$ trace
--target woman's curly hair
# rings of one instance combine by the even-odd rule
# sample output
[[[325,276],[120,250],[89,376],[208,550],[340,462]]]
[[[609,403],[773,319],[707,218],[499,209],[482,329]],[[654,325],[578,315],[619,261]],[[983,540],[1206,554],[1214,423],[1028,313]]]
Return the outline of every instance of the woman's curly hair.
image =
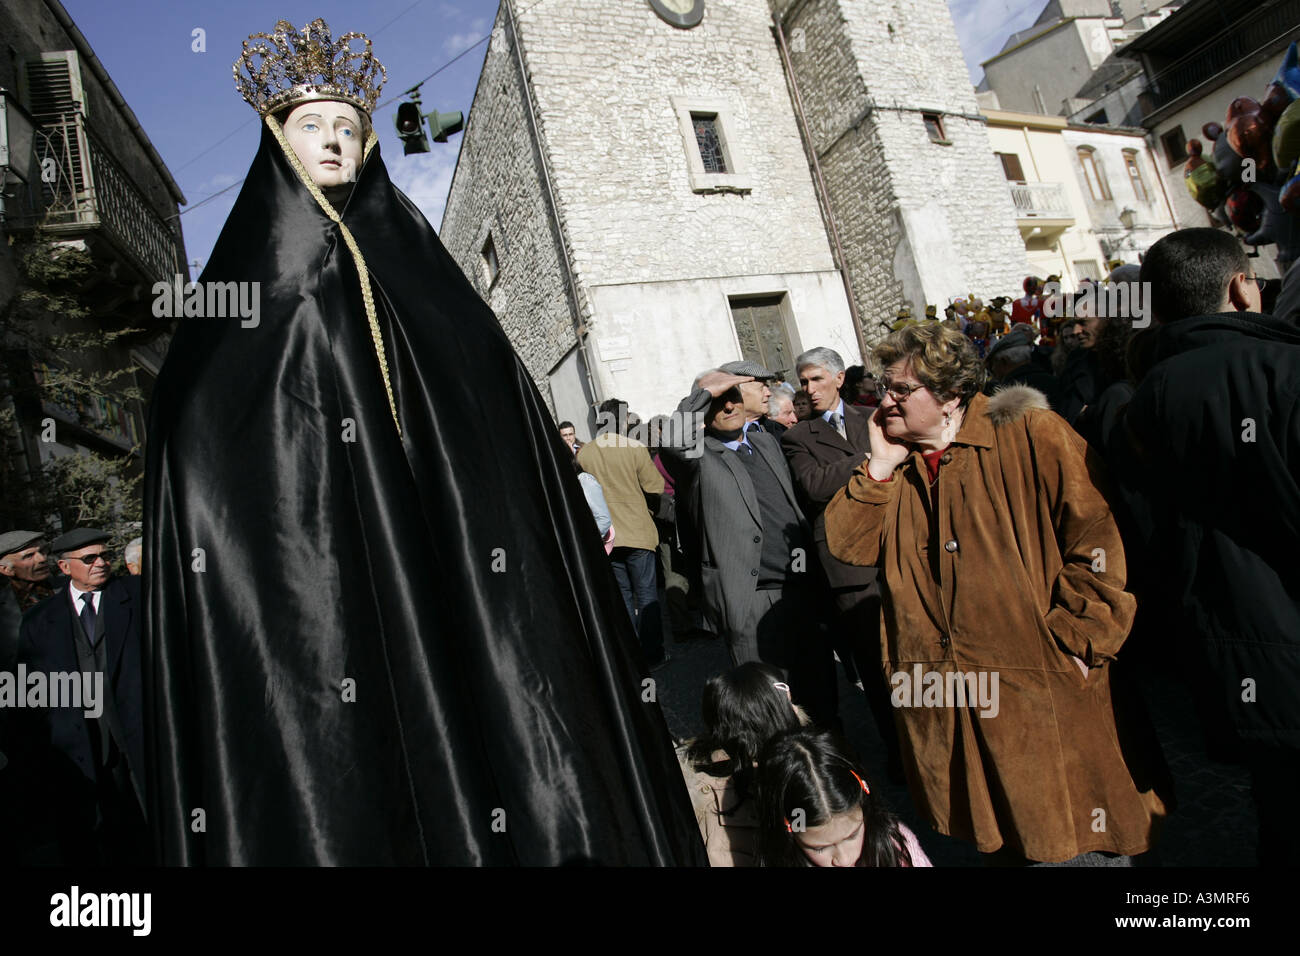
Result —
[[[936,322],[908,326],[891,334],[874,348],[873,358],[881,370],[900,362],[907,362],[918,381],[943,401],[958,396],[964,409],[984,385],[985,367],[969,339],[957,329]]]

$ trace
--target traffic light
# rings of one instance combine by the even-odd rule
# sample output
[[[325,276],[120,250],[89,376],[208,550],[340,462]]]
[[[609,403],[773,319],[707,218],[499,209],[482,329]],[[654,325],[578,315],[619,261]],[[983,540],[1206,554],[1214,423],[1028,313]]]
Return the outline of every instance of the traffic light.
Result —
[[[436,111],[426,115],[429,122],[433,140],[440,143],[447,143],[448,137],[463,130],[463,116],[462,112],[442,113]]]
[[[430,151],[429,144],[424,132],[418,101],[412,102],[404,102],[399,104],[395,118],[395,125],[400,139],[404,145],[404,155],[410,155],[414,153],[426,153]]]

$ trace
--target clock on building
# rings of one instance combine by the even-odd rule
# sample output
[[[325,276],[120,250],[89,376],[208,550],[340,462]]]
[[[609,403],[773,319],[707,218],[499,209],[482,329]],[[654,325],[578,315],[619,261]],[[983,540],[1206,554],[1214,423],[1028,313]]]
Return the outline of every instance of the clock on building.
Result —
[[[662,20],[676,27],[687,29],[695,26],[701,21],[704,11],[704,0],[648,0],[649,4]]]

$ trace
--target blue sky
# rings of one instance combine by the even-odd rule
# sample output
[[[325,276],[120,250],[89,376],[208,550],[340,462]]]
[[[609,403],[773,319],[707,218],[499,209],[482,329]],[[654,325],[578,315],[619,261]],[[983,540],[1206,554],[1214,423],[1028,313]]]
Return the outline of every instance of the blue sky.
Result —
[[[403,157],[392,123],[398,95],[466,49],[471,51],[423,85],[423,109],[469,112],[487,43],[474,44],[490,33],[499,0],[328,0],[112,0],[62,0],[131,107],[188,199],[181,218],[189,260],[204,263],[237,195],[238,186],[216,196],[243,179],[261,134],[256,115],[234,90],[231,68],[250,32],[269,31],[280,17],[300,27],[315,17],[324,17],[335,32],[362,31],[372,38],[376,56],[388,70],[388,81],[375,120],[391,177],[438,227],[461,137],[446,144],[433,144],[431,154]],[[1047,0],[948,0],[974,84],[982,76],[978,63],[999,51],[1007,35],[1032,23]],[[194,51],[194,29],[204,29],[205,52]],[[520,0],[559,4],[562,0]]]

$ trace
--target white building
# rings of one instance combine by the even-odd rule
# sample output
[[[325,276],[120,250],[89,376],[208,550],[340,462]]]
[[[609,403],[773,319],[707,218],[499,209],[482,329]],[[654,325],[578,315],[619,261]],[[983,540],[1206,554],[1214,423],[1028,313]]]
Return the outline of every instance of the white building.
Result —
[[[1168,193],[1142,131],[1069,124],[1064,117],[986,109],[990,140],[1012,191],[1019,229],[1034,273],[1040,277],[1059,275],[1065,288],[1076,288],[1083,278],[1101,279],[1115,261],[1135,263],[1152,243],[1175,228]]]
[[[1122,55],[1140,63],[1144,69],[1143,126],[1150,131],[1170,186],[1170,194],[1178,227],[1214,225],[1207,211],[1193,200],[1182,181],[1187,158],[1186,143],[1193,138],[1201,138],[1208,154],[1213,146],[1201,132],[1204,123],[1224,123],[1227,106],[1239,95],[1259,99],[1278,70],[1287,46],[1300,36],[1300,0],[1190,0],[1175,14],[1123,48]],[[1272,247],[1265,247],[1255,261],[1257,274],[1267,278],[1278,277]]]
[[[987,295],[1014,293],[1028,268],[1007,189],[965,72],[952,23],[944,0],[910,0],[885,7],[867,0],[589,0],[559,8],[503,0],[470,114],[441,230],[442,239],[494,310],[559,418],[590,426],[592,402],[617,395],[644,416],[671,410],[700,370],[745,356],[792,377],[794,355],[812,346],[831,345],[852,364],[903,304],[915,310],[975,290]]]

